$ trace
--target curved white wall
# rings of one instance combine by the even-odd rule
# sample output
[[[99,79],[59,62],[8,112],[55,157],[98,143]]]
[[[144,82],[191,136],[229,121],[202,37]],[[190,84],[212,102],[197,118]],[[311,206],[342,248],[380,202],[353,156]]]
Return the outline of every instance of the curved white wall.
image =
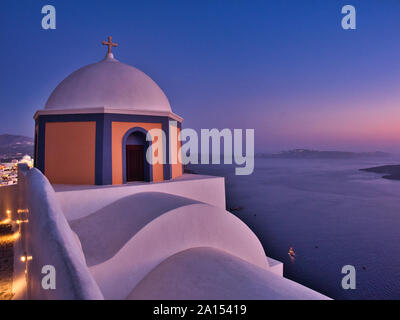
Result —
[[[276,275],[270,266],[261,243],[252,231],[243,222],[223,208],[180,197],[154,192],[154,185],[150,185],[152,193],[142,194],[144,188],[119,188],[112,191],[97,209],[102,209],[100,216],[83,218],[85,228],[78,228],[82,242],[86,245],[82,232],[97,232],[97,237],[108,237],[103,229],[94,227],[102,220],[107,227],[112,228],[116,218],[115,211],[123,209],[118,217],[124,225],[131,218],[132,224],[109,233],[107,242],[118,241],[115,251],[108,260],[88,268],[83,251],[88,250],[71,229],[62,211],[54,190],[47,179],[37,169],[29,170],[25,168],[21,173],[19,184],[19,207],[29,209],[29,223],[23,225],[21,244],[23,250],[34,258],[28,264],[28,299],[118,299],[160,298],[165,299],[192,299],[196,298],[219,299],[235,298],[231,290],[239,291],[236,297],[252,299],[264,298],[273,299],[312,299],[327,298],[307,288]],[[56,268],[56,290],[45,290],[41,287],[42,269],[47,264]],[[189,184],[181,183],[172,188],[173,192],[184,193],[184,185],[200,190],[209,186],[209,179],[200,179]],[[207,286],[212,292],[201,287],[188,294],[185,288],[205,276],[208,280]],[[152,206],[139,214],[132,212],[131,207],[137,205],[141,200]],[[90,241],[94,251],[103,249],[94,241]],[[96,203],[96,197],[91,197],[84,207],[90,209],[90,202]],[[116,237],[115,232],[128,232],[127,237]],[[75,199],[84,198],[86,190],[82,189]],[[221,190],[219,179],[211,181],[218,183],[216,189]],[[214,201],[222,206],[222,200],[215,197]],[[152,290],[159,290],[161,295],[157,295]],[[168,185],[156,184],[163,189]],[[67,191],[62,198],[67,201]],[[85,214],[82,209],[77,216]],[[118,194],[117,190],[126,192]]]
[[[29,223],[25,224],[22,232],[26,245],[24,249],[33,259],[28,262],[28,282],[27,299],[58,299],[78,300],[85,299],[103,299],[103,296],[87,267],[77,239],[68,224],[55,197],[55,193],[48,180],[36,168],[25,172],[19,183],[25,192],[26,203],[29,210]],[[43,277],[42,268],[46,265],[51,265],[55,267],[56,273],[56,290],[43,290],[41,283]]]
[[[163,214],[152,221],[142,229],[112,258],[103,263],[90,268],[93,275],[106,299],[125,299],[133,289],[150,271],[167,258],[181,251],[198,247],[210,247],[222,250],[240,258],[265,270],[269,269],[268,261],[261,243],[252,231],[239,219],[225,210],[205,204],[193,204],[175,209]]]
[[[102,263],[111,258],[134,236],[144,227],[153,220],[165,213],[174,209],[191,204],[199,203],[193,200],[169,194],[156,192],[145,192],[131,195],[117,200],[109,205],[86,217],[69,222],[71,227],[79,236],[86,259],[88,267]]]
[[[285,300],[292,299],[327,299],[327,297],[297,283],[276,275],[220,250],[213,248],[202,247],[190,249],[176,254],[162,262],[143,279],[128,296],[128,299],[137,300],[183,300],[187,299],[204,300],[276,300],[281,299]]]
[[[145,183],[108,186],[85,186],[53,185],[57,198],[68,221],[78,219],[89,215],[107,206],[116,201],[125,197],[144,192],[160,192],[174,195],[213,205],[220,208],[225,209],[225,183],[224,178],[188,174],[184,174],[183,176],[173,180],[157,183]]]

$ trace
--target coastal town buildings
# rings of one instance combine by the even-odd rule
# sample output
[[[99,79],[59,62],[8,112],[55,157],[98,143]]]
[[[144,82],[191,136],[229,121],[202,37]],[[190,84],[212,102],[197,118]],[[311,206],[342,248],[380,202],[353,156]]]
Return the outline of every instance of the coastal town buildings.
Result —
[[[18,164],[27,164],[31,169],[33,166],[33,159],[28,155],[24,155],[20,160],[14,159],[0,161],[0,187],[3,186],[12,185],[17,183],[18,181]]]

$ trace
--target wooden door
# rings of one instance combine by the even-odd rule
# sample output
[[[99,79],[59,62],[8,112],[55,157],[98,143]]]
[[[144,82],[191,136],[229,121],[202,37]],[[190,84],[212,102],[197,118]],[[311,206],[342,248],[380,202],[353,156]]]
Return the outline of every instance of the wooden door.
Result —
[[[126,167],[127,181],[144,181],[144,146],[138,145],[126,145]]]

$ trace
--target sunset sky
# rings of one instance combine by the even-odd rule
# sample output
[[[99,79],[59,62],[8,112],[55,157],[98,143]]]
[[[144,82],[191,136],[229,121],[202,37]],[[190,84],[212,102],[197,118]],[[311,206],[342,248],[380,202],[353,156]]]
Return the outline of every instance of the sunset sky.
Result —
[[[36,110],[42,109],[49,95],[61,80],[80,67],[101,60],[107,50],[100,44],[110,34],[119,45],[114,51],[116,58],[145,72],[158,83],[168,97],[174,112],[184,117],[184,127],[199,128],[255,128],[257,152],[299,148],[306,148],[374,151],[378,150],[399,151],[400,144],[400,0],[327,1],[311,0],[274,1],[258,0],[183,0],[110,1],[92,0],[79,1],[3,0],[0,15],[1,53],[0,101],[1,120],[0,132],[33,136],[33,116]],[[57,12],[57,30],[46,31],[41,28],[41,7],[47,4],[55,5]],[[357,30],[342,30],[341,25],[341,7],[347,4],[355,5],[357,12]]]

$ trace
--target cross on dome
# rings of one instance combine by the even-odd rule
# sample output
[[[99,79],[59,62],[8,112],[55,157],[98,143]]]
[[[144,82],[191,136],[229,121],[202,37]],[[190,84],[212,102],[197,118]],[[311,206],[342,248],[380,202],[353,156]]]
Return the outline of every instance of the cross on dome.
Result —
[[[113,43],[112,40],[112,36],[109,36],[108,38],[108,42],[103,40],[102,45],[108,46],[108,54],[112,54],[111,50],[113,46],[114,47],[118,47],[118,44],[117,43]]]

